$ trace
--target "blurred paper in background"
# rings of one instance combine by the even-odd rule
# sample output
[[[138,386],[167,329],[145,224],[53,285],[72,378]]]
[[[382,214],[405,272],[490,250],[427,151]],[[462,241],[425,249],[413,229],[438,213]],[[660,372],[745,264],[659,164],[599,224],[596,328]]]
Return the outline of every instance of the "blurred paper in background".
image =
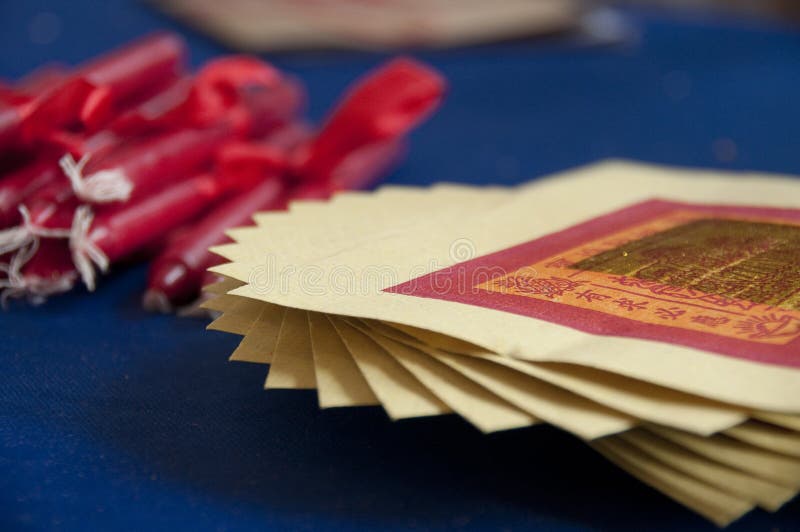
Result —
[[[229,0],[222,2],[215,0],[154,0],[160,8],[207,32],[234,48],[257,51],[296,49],[342,48],[382,49],[403,46],[445,47],[553,33],[572,28],[578,24],[585,2],[578,0],[508,0],[496,1],[474,0]]]
[[[575,30],[606,40],[608,17],[594,17],[593,12],[608,13],[603,7],[621,5],[641,5],[685,11],[710,9],[798,20],[800,16],[800,3],[795,0],[622,0],[614,2],[582,0],[240,0],[151,0],[162,10],[213,36],[234,49],[256,51],[350,48],[376,50],[403,47],[449,47],[503,40],[534,37]]]

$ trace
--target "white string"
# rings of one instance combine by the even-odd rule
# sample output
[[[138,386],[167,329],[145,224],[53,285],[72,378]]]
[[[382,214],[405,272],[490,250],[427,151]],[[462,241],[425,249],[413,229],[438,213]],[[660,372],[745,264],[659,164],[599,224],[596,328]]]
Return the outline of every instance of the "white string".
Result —
[[[36,305],[43,304],[48,296],[69,291],[74,285],[76,278],[75,272],[69,272],[54,278],[48,279],[37,276],[26,276],[21,274],[21,269],[36,252],[39,246],[39,240],[35,239],[28,247],[19,250],[8,264],[0,264],[0,271],[7,273],[7,279],[0,281],[0,306],[5,309],[10,298],[16,298],[27,297],[30,303]]]
[[[19,207],[22,223],[18,226],[0,231],[0,255],[15,252],[8,263],[0,263],[0,271],[5,272],[8,278],[0,281],[0,304],[4,306],[9,298],[27,296],[34,303],[43,302],[47,296],[71,289],[75,281],[74,273],[63,275],[55,279],[46,279],[36,276],[23,276],[21,270],[38,250],[40,238],[68,238],[74,264],[84,283],[90,291],[94,291],[96,278],[95,266],[105,273],[109,266],[109,259],[88,237],[94,214],[88,206],[82,205],[76,209],[71,229],[53,229],[41,227],[34,224],[25,205]],[[87,153],[77,163],[71,154],[66,154],[58,161],[62,171],[69,180],[76,197],[90,203],[104,203],[116,201],[127,201],[131,196],[133,185],[124,173],[118,169],[99,171],[87,177],[83,177],[83,170],[90,157]]]
[[[109,269],[109,259],[105,254],[89,237],[89,232],[94,216],[89,206],[83,205],[76,209],[69,238],[69,243],[72,255],[73,262],[84,283],[89,291],[94,291],[96,284],[96,278],[95,265],[104,273]]]
[[[59,160],[59,164],[63,172],[70,182],[74,193],[78,198],[89,203],[105,203],[117,201],[127,201],[130,197],[133,190],[133,185],[125,174],[120,169],[102,170],[94,173],[87,177],[83,177],[83,170],[90,158],[90,154],[85,154],[79,161],[75,161],[72,155],[68,153]]]
[[[40,238],[67,238],[71,235],[68,229],[58,229],[46,228],[35,225],[31,220],[30,214],[26,206],[20,205],[19,210],[22,220],[21,225],[0,231],[0,255],[16,252],[8,264],[0,264],[0,269],[7,272],[13,263],[20,270],[34,254],[29,250],[38,248]],[[22,251],[28,248],[27,252]]]
[[[24,224],[19,226],[10,228],[0,231],[0,255],[19,250],[32,243],[35,237]]]

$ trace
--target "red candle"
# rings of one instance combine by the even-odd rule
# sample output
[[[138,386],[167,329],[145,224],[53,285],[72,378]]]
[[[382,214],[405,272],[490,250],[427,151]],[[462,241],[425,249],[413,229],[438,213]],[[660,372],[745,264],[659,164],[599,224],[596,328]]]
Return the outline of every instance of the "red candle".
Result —
[[[57,161],[53,159],[43,159],[32,163],[6,176],[0,183],[0,228],[5,228],[16,225],[20,222],[19,206],[32,194],[46,185],[63,177]]]
[[[294,120],[305,105],[305,92],[303,86],[292,78],[280,72],[270,65],[256,58],[245,56],[232,56],[211,61],[197,72],[192,92],[186,106],[186,111],[192,124],[199,126],[217,122],[222,117],[229,121],[235,129],[248,136],[262,136],[276,128]]]
[[[429,68],[411,59],[400,58],[389,62],[357,82],[329,117],[315,140],[295,154],[294,172],[304,179],[317,180],[329,180],[332,171],[351,153],[367,145],[401,137],[418,124],[437,108],[444,95],[446,84],[441,75]]]
[[[42,236],[57,234],[69,229],[76,208],[84,201],[93,201],[97,203],[134,200],[144,197],[165,185],[175,183],[209,166],[216,146],[231,134],[229,128],[220,127],[203,130],[187,130],[172,132],[115,150],[104,158],[98,159],[87,166],[88,177],[84,178],[82,165],[69,158],[62,158],[61,165],[72,180],[58,179],[49,182],[31,194],[26,203],[30,211],[29,219],[20,226],[0,231],[0,255],[23,248]]]
[[[294,122],[278,129],[262,140],[232,140],[220,147],[216,157],[218,171],[229,178],[248,179],[255,184],[264,179],[275,174],[284,174],[287,170],[289,162],[289,155],[292,150],[303,143],[308,141],[313,135],[313,130],[308,124],[301,122]]]
[[[70,247],[75,266],[89,290],[93,290],[95,285],[95,266],[105,272],[111,263],[134,252],[202,212],[231,189],[231,182],[211,174],[201,174],[150,195],[138,201],[126,204],[120,208],[105,209],[94,215],[88,206],[81,206],[76,210],[70,237]]]
[[[123,146],[102,157],[88,161],[85,167],[71,163],[68,158],[64,166],[67,174],[71,174],[72,183],[66,179],[52,183],[35,194],[29,201],[33,224],[53,227],[49,219],[54,207],[74,208],[80,202],[106,203],[116,201],[125,201],[142,197],[154,190],[184,178],[208,166],[213,158],[215,147],[231,135],[229,128],[218,127],[202,130],[188,129],[166,133]],[[119,194],[100,195],[109,189],[103,188],[111,180],[113,193],[113,180],[121,184],[116,189]]]
[[[76,75],[84,78],[95,87],[108,89],[114,102],[121,103],[142,93],[155,92],[182,73],[184,69],[186,54],[186,47],[183,41],[178,35],[167,33],[157,33],[145,37],[100,57],[78,68]]]
[[[68,291],[74,286],[78,276],[72,264],[70,253],[65,240],[43,240],[37,242],[12,258],[11,263],[6,265],[0,265],[0,269],[6,273],[6,278],[0,281],[0,302],[4,308],[9,298],[17,298],[26,297],[31,304],[41,304],[50,296]]]
[[[54,181],[36,191],[29,199],[32,225],[0,232],[0,249],[11,250],[25,245],[36,237],[33,227],[63,228],[66,219],[81,202],[103,203],[136,199],[165,184],[199,170],[210,162],[218,145],[227,138],[237,135],[247,135],[253,131],[276,126],[291,117],[298,109],[296,105],[271,115],[276,105],[260,91],[255,91],[256,96],[246,90],[233,93],[225,105],[233,105],[230,113],[223,113],[219,118],[223,123],[202,129],[189,129],[167,133],[124,147],[89,163],[84,171],[85,158],[77,162],[67,157],[61,161],[63,169],[70,181]],[[213,91],[202,92],[209,98]],[[264,120],[265,116],[274,117],[272,121]]]
[[[248,142],[238,141],[230,142],[220,150],[217,161],[219,174],[226,179],[239,181],[242,186],[249,182],[257,183],[213,208],[201,221],[184,230],[182,235],[174,240],[152,263],[148,277],[148,287],[143,300],[144,307],[151,310],[167,311],[175,306],[188,303],[196,297],[200,290],[206,270],[217,262],[218,258],[207,249],[226,241],[225,230],[250,223],[252,214],[258,211],[282,209],[286,200],[286,190],[282,179],[288,150],[310,137],[311,131],[307,124],[297,123],[282,128],[262,141]]]
[[[192,89],[193,80],[187,76],[178,79],[163,90],[121,114],[110,123],[108,128],[121,135],[138,135],[171,128],[181,128],[187,126],[184,109]]]
[[[274,176],[254,188],[239,194],[223,202],[207,214],[186,233],[155,259],[149,270],[148,287],[143,299],[143,305],[147,310],[169,311],[176,305],[182,305],[191,302],[199,292],[205,272],[215,261],[215,257],[207,249],[226,240],[225,231],[230,228],[247,224],[256,211],[282,209],[286,200],[284,185],[278,176]]]
[[[41,139],[42,143],[39,156],[51,157],[50,156],[60,157],[66,154],[70,154],[77,159],[87,155],[97,159],[104,157],[113,149],[121,145],[122,141],[121,137],[109,130],[104,130],[90,135],[60,130],[56,130],[49,133],[46,138]]]
[[[6,156],[10,152],[26,148],[23,129],[25,119],[29,114],[32,108],[33,96],[16,88],[4,87],[0,94],[0,154]]]
[[[368,145],[352,152],[342,159],[336,167],[332,168],[329,182],[333,190],[344,190],[368,188],[387,175],[402,159],[406,152],[406,142],[401,138],[399,139],[392,139]]]
[[[25,120],[26,135],[33,140],[49,130],[60,129],[79,124],[90,130],[96,130],[104,124],[128,103],[136,98],[146,97],[157,92],[182,73],[186,48],[179,37],[170,34],[156,34],[145,38],[101,57],[76,69],[69,77],[36,100],[33,111]]]
[[[41,94],[49,90],[55,85],[64,80],[69,74],[69,70],[66,66],[59,64],[46,64],[39,67],[27,74],[14,85],[15,89],[26,94],[34,96]]]
[[[8,152],[19,146],[21,138],[21,128],[23,117],[22,110],[17,106],[5,104],[0,101],[0,152]]]
[[[0,180],[0,230],[20,223],[19,206],[24,203],[36,192],[53,183],[60,183],[65,180],[56,156],[49,154],[43,154],[39,159],[7,175]],[[106,132],[102,132],[88,138],[81,135],[66,134],[55,136],[51,139],[52,144],[61,146],[52,150],[60,153],[68,152],[79,158],[87,153],[103,154],[119,142],[115,135]]]

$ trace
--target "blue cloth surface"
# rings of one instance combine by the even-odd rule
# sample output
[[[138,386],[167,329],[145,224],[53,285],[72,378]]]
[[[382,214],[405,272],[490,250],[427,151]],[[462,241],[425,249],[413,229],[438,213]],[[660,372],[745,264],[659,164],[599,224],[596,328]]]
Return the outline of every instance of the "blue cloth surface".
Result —
[[[0,530],[160,530],[165,529],[220,530],[493,529],[584,530],[588,529],[713,530],[714,526],[614,467],[578,440],[545,426],[485,436],[453,416],[391,423],[378,408],[319,411],[313,392],[263,391],[264,368],[225,361],[237,339],[204,330],[204,321],[148,314],[139,307],[146,269],[137,265],[116,267],[91,296],[80,290],[35,308],[15,304],[0,320]],[[447,104],[415,134],[409,159],[389,180],[394,183],[425,184],[439,180],[510,184],[602,158],[623,157],[673,164],[800,173],[800,34],[736,19],[724,21],[668,19],[653,14],[631,13],[639,38],[619,46],[590,47],[570,41],[518,42],[418,54],[442,70],[453,85]],[[221,47],[134,1],[0,1],[0,77],[13,78],[46,61],[77,62],[157,28],[179,29],[187,35],[195,65],[225,51]],[[311,116],[319,119],[349,81],[383,59],[384,55],[363,53],[278,54],[269,58],[308,83]],[[734,530],[800,530],[800,501],[794,501],[774,516],[757,510],[730,528]]]

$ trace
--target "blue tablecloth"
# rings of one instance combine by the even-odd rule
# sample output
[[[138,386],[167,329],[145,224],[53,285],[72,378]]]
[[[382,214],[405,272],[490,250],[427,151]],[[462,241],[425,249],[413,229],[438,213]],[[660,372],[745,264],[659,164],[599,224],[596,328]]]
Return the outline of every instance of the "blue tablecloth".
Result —
[[[454,417],[392,423],[376,408],[318,411],[313,392],[262,391],[263,367],[225,361],[237,340],[224,334],[204,332],[203,321],[147,314],[138,305],[146,270],[143,266],[117,267],[91,297],[79,290],[36,309],[18,305],[0,317],[0,529],[140,530],[359,529],[714,529],[709,523],[618,470],[574,438],[547,427],[484,436]],[[521,42],[419,54],[444,72],[453,84],[446,106],[414,136],[410,159],[390,180],[395,183],[424,184],[439,180],[509,184],[605,157],[625,157],[665,163],[800,173],[800,36],[788,30],[741,21],[693,21],[638,13],[630,14],[639,38],[619,46],[589,47],[556,39],[542,44]],[[133,1],[0,1],[0,77],[13,78],[44,62],[56,60],[73,63],[157,28],[177,28],[170,20]],[[348,82],[384,57],[376,54],[310,53],[270,57],[277,65],[299,75],[310,87],[310,116],[319,118]],[[800,527],[800,504],[797,500],[774,516],[757,510],[730,530],[788,530]],[[195,65],[224,50],[201,36],[187,32]]]

